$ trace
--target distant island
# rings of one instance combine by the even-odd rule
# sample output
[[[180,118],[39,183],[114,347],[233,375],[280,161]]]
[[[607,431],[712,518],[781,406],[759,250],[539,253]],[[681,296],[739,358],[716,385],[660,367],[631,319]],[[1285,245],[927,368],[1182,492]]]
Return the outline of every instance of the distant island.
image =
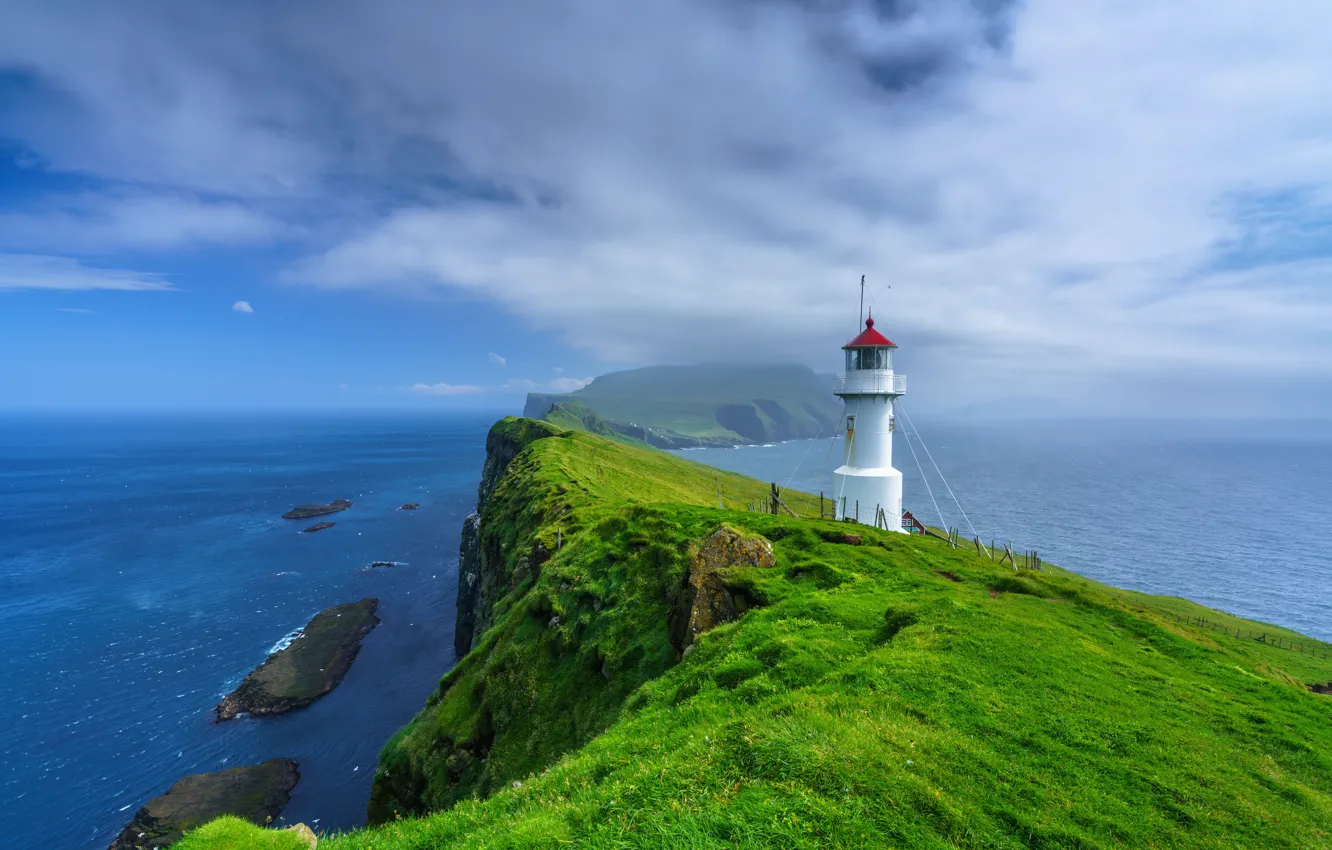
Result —
[[[312,533],[324,530],[332,527],[337,524],[334,522],[322,521],[303,529],[303,533]]]
[[[327,504],[314,504],[298,505],[281,516],[285,519],[293,520],[300,519],[306,519],[344,511],[352,506],[352,502],[345,499],[337,499]]]
[[[339,684],[358,654],[361,641],[379,622],[376,613],[378,600],[370,598],[357,602],[333,606],[317,614],[288,646],[272,654],[216,706],[218,721],[230,720],[239,714],[264,715],[280,714],[309,704],[332,690]]]
[[[695,447],[744,445],[833,435],[842,414],[842,402],[832,394],[834,376],[817,374],[806,366],[709,364],[692,366],[659,366],[604,374],[576,392],[565,394],[529,393],[523,416],[624,441],[670,449]]]

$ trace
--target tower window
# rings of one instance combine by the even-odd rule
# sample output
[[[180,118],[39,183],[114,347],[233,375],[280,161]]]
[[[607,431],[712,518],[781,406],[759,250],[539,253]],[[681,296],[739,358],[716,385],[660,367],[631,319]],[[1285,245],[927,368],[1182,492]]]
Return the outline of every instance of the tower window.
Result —
[[[891,349],[883,347],[847,349],[846,366],[847,371],[868,370],[884,370],[891,369]]]

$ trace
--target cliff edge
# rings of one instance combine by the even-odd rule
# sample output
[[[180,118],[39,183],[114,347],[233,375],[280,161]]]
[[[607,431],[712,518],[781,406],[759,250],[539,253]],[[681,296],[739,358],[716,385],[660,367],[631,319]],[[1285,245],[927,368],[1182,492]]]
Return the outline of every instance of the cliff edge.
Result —
[[[484,520],[485,510],[493,493],[514,459],[535,440],[560,435],[564,430],[545,422],[523,418],[508,417],[493,425],[486,438],[486,456],[479,484],[476,510],[464,520],[461,539],[454,645],[459,657],[471,650],[475,634],[488,627],[494,601],[508,576],[503,557],[504,532],[513,530]],[[487,536],[482,532],[493,527],[495,532]]]
[[[333,850],[581,846],[630,847],[1050,847],[1299,848],[1332,846],[1332,697],[1309,688],[1332,680],[1332,647],[1181,600],[1117,590],[1055,567],[1018,570],[981,548],[821,520],[817,496],[782,494],[798,517],[750,512],[769,486],[656,451],[537,423],[508,419],[496,426],[481,492],[470,650],[442,679],[419,714],[384,746],[375,775],[367,827],[319,841]],[[181,850],[247,846],[234,831],[235,844],[187,836]]]

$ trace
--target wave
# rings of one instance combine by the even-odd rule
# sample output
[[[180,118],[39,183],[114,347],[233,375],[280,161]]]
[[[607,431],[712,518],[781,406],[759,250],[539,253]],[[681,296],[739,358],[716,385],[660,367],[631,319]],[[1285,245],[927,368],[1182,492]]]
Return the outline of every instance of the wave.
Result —
[[[287,648],[297,639],[303,635],[305,626],[301,626],[293,630],[287,634],[271,647],[267,654],[270,656]]]

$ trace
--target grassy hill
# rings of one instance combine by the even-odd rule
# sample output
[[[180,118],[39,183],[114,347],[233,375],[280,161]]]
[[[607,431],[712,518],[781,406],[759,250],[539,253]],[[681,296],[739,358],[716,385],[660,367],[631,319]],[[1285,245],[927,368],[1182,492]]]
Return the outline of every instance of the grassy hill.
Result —
[[[793,365],[758,366],[711,364],[695,366],[662,366],[605,374],[574,393],[558,395],[532,393],[528,397],[523,415],[597,433],[668,448],[702,445],[731,445],[832,435],[842,414],[841,402],[832,395],[832,377],[818,375],[806,367]]]
[[[444,678],[422,712],[385,747],[376,777],[371,827],[320,840],[320,848],[379,850],[503,847],[1332,848],[1332,700],[1307,686],[1332,680],[1330,647],[1277,628],[1231,618],[1181,599],[1154,597],[1110,588],[1054,567],[1020,572],[934,538],[910,537],[818,519],[818,498],[787,493],[798,518],[748,512],[768,485],[583,432],[558,432],[507,419],[495,428],[529,440],[497,482],[480,522],[505,554],[507,588],[471,652]],[[222,819],[186,837],[185,850],[300,847],[290,835]],[[1265,642],[1235,636],[1233,629],[1265,632]],[[1302,650],[1277,647],[1277,635]]]

